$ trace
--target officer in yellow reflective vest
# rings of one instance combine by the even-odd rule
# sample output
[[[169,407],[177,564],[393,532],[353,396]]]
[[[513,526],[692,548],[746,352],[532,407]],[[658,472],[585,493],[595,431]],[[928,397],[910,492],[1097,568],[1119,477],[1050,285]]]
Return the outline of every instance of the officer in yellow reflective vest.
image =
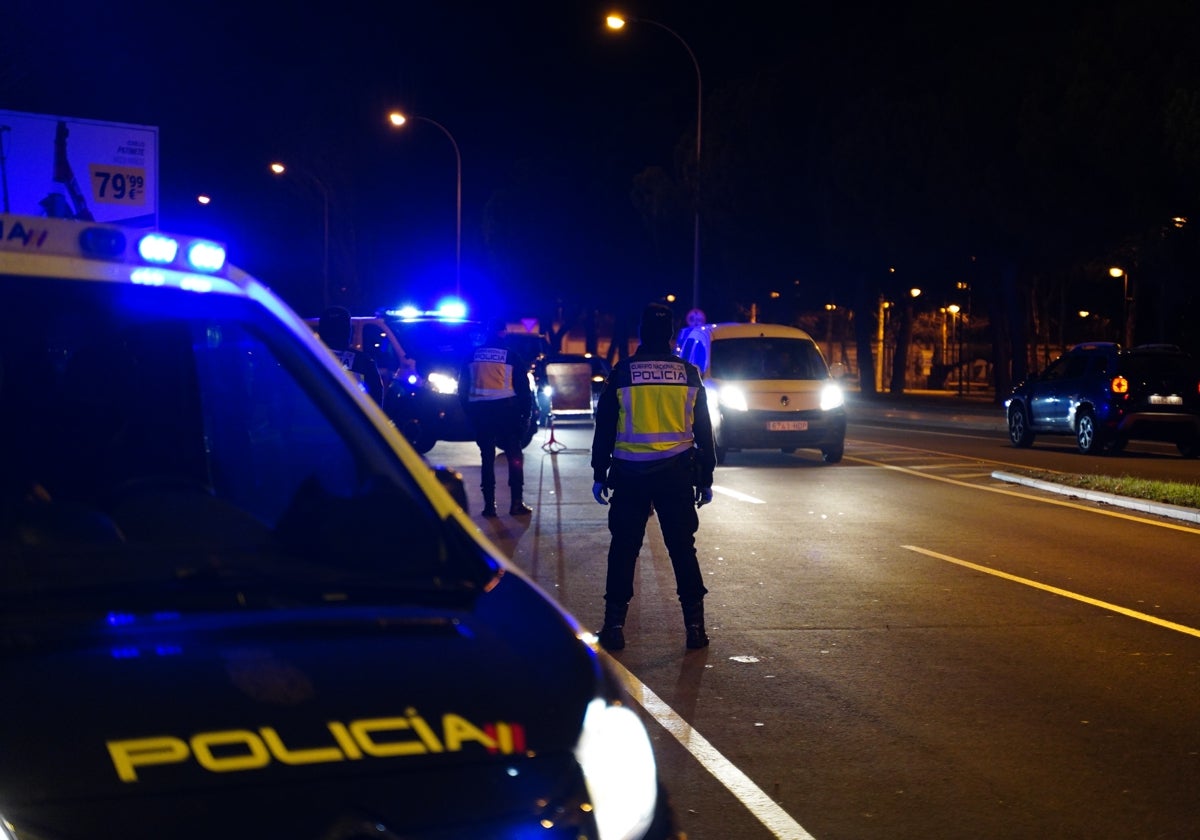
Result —
[[[683,615],[687,649],[703,648],[709,644],[704,622],[703,598],[707,593],[699,567],[694,539],[699,523],[697,509],[712,501],[715,447],[706,394],[698,369],[673,354],[673,319],[671,309],[658,303],[645,308],[640,323],[640,345],[632,357],[618,363],[610,373],[598,402],[591,459],[594,480],[593,495],[598,503],[609,506],[608,521],[611,538],[607,564],[604,622],[598,638],[606,650],[619,650],[625,647],[624,625],[633,590],[635,568],[650,515],[656,512],[672,564]]]
[[[489,518],[497,517],[495,502],[495,469],[496,449],[500,448],[506,456],[510,497],[510,516],[529,516],[533,510],[523,500],[523,435],[529,424],[532,405],[527,364],[521,356],[505,345],[506,322],[495,317],[488,322],[487,335],[482,345],[473,349],[460,375],[459,396],[473,428],[475,440],[481,455],[481,489],[484,500],[482,515]]]

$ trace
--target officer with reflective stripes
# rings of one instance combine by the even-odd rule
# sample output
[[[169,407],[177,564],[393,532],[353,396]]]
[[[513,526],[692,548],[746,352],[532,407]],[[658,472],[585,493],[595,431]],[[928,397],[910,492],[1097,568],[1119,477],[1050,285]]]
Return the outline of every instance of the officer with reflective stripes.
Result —
[[[708,645],[702,600],[707,593],[699,567],[694,539],[699,523],[697,509],[712,501],[715,447],[706,394],[698,369],[672,353],[673,322],[671,309],[658,303],[645,308],[640,325],[640,345],[633,356],[616,364],[598,401],[591,461],[594,479],[593,494],[598,503],[610,506],[608,517],[611,540],[608,554],[604,622],[599,635],[600,644],[609,651],[625,648],[624,625],[633,590],[636,563],[650,515],[656,512],[671,560],[684,619],[686,647],[694,650]]]
[[[497,516],[495,501],[495,463],[497,446],[503,451],[507,462],[510,493],[510,516],[528,516],[533,510],[523,502],[523,438],[530,421],[532,398],[528,377],[528,366],[521,356],[505,345],[506,323],[502,318],[488,321],[486,340],[471,352],[459,380],[459,395],[473,428],[475,440],[481,454],[481,488],[484,500],[482,515],[489,518]]]

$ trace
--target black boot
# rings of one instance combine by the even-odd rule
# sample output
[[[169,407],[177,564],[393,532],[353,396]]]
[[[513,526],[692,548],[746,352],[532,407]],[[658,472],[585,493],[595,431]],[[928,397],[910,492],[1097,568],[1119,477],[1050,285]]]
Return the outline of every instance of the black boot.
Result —
[[[628,608],[627,604],[606,604],[604,624],[599,634],[599,643],[606,651],[618,651],[625,648],[625,640],[623,632],[623,626]]]
[[[512,498],[510,506],[509,514],[513,516],[524,516],[529,515],[533,512],[531,507],[523,503],[523,499],[522,488],[512,488]]]
[[[481,488],[484,500],[484,506],[482,512],[482,516],[489,518],[493,518],[498,515],[495,505],[495,497],[494,488]]]
[[[682,608],[686,634],[686,648],[691,649],[698,649],[708,646],[709,638],[706,633],[704,621],[704,609],[702,600],[692,603],[683,603]]]

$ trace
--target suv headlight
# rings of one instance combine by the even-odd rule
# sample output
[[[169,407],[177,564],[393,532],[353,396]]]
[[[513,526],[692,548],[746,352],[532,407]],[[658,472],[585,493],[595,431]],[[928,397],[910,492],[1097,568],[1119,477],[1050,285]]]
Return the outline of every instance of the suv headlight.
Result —
[[[432,372],[428,375],[427,380],[432,388],[438,393],[445,394],[457,394],[458,390],[458,379],[454,376],[436,372]]]
[[[641,837],[652,824],[657,804],[657,770],[650,740],[642,721],[632,709],[597,698],[589,704],[585,713],[581,734],[575,748],[575,756],[582,770],[592,804],[600,840],[626,840]]]

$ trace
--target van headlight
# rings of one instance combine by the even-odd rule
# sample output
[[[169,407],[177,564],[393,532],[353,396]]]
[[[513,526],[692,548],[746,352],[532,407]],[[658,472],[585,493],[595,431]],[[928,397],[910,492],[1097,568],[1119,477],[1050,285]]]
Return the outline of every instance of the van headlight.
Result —
[[[718,395],[720,404],[726,408],[737,411],[748,411],[748,405],[745,392],[741,387],[728,385],[720,386]]]
[[[835,409],[844,405],[844,394],[840,386],[836,384],[830,383],[824,386],[821,393],[820,407],[824,411]]]
[[[454,376],[436,372],[432,372],[428,375],[427,380],[430,385],[437,393],[446,394],[456,394],[458,391],[458,379]]]
[[[649,737],[640,719],[632,709],[597,698],[591,701],[585,713],[581,734],[575,748],[575,755],[584,775],[600,840],[629,840],[643,836],[653,822],[658,794],[656,765]]]

